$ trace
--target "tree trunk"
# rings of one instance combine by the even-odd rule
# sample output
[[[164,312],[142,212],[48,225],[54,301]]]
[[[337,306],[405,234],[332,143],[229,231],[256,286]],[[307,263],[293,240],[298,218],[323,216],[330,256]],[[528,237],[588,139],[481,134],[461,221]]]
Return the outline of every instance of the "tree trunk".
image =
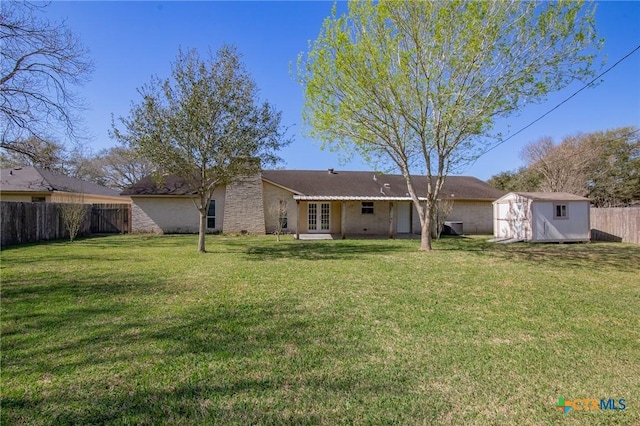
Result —
[[[427,216],[424,221],[421,225],[421,238],[420,251],[425,251],[429,252],[432,251],[431,225],[431,218]]]
[[[199,229],[198,246],[198,253],[206,253],[205,240],[207,220],[207,213],[206,209],[199,209],[200,217]]]

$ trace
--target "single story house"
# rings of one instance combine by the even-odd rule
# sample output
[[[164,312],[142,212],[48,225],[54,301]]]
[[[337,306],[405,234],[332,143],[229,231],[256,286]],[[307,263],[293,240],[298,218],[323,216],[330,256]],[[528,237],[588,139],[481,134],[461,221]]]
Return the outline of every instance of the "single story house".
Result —
[[[114,204],[131,203],[131,198],[119,195],[119,191],[89,182],[73,178],[43,169],[29,166],[25,167],[8,168],[0,170],[0,201],[25,202],[72,203],[95,204]]]
[[[289,170],[263,170],[259,174],[244,178],[233,184],[216,188],[209,206],[207,220],[209,232],[266,234],[274,232],[280,223],[284,232],[299,234],[318,233],[348,235],[388,235],[420,233],[419,219],[408,193],[404,176],[361,171],[337,171],[330,169],[323,171]],[[168,175],[160,185],[150,178],[145,178],[121,193],[132,198],[132,226],[134,232],[179,233],[198,233],[199,214],[194,204],[194,193],[179,179]],[[493,228],[491,203],[505,193],[473,177],[451,176],[446,178],[441,198],[455,200],[449,218],[463,224],[465,234],[490,234]],[[414,183],[418,194],[426,193],[427,179],[423,176],[414,176]]]
[[[536,242],[585,242],[590,240],[590,199],[568,193],[538,192],[511,192],[498,199],[493,203],[494,215],[494,238],[499,239],[507,239]]]

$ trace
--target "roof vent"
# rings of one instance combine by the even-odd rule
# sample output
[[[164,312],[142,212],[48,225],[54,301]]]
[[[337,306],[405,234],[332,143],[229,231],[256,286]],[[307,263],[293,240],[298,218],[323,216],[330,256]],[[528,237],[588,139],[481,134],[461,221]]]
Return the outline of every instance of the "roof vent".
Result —
[[[328,168],[328,173],[331,174],[337,174],[334,172],[334,168]]]
[[[391,185],[388,183],[384,183],[384,188],[385,188],[389,189]]]

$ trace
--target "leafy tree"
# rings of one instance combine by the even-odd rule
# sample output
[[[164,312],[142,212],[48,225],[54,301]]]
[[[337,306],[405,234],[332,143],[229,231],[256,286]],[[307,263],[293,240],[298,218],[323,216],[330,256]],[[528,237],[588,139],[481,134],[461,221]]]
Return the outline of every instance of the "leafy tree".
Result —
[[[488,184],[498,189],[505,191],[511,191],[513,181],[517,173],[518,172],[512,171],[504,171],[492,176],[490,179],[486,180]]]
[[[538,190],[546,192],[566,192],[582,196],[587,194],[586,184],[589,174],[597,165],[600,154],[600,145],[593,145],[591,151],[584,151],[583,139],[579,136],[573,136],[564,139],[560,145],[554,145],[553,140],[547,136],[525,146],[522,153],[522,157],[528,165],[529,170],[539,173],[541,177]]]
[[[446,176],[480,155],[487,146],[495,118],[508,116],[530,103],[543,101],[548,93],[564,87],[572,81],[593,75],[591,66],[599,45],[593,29],[594,7],[578,2],[500,2],[361,1],[351,1],[346,15],[337,16],[335,9],[325,21],[318,37],[310,46],[310,51],[298,57],[298,77],[304,88],[305,103],[303,115],[311,136],[322,140],[326,146],[346,152],[356,152],[371,161],[380,161],[399,169],[404,176],[421,224],[421,250],[431,250],[430,222]],[[426,175],[429,183],[426,194],[417,194],[414,188],[414,169]]]
[[[257,87],[242,63],[240,56],[234,47],[224,46],[205,61],[201,60],[195,50],[181,51],[172,67],[172,79],[162,80],[156,77],[148,84],[138,90],[143,100],[132,107],[129,117],[119,119],[125,129],[121,131],[114,123],[112,135],[119,141],[136,150],[155,167],[158,177],[169,174],[180,177],[195,194],[193,201],[200,213],[198,251],[205,252],[205,237],[208,207],[215,187],[231,182],[244,175],[256,172],[260,166],[259,162],[246,160],[250,158],[259,158],[263,164],[275,164],[278,159],[275,152],[291,141],[285,138],[286,129],[281,126],[281,114],[266,102],[259,103]]]
[[[487,181],[487,183],[501,190],[509,192],[529,192],[538,191],[540,185],[541,177],[539,173],[526,167],[522,167],[515,171],[506,171],[493,176]]]
[[[568,192],[588,197],[598,207],[626,206],[640,202],[640,128],[629,126],[604,131],[577,134],[563,138],[559,144],[555,144],[551,138],[545,137],[530,143],[523,148],[521,155],[527,165],[514,172],[502,172],[492,177],[487,183],[507,191],[535,191]]]
[[[75,138],[79,136],[78,119],[74,113],[82,106],[71,88],[85,82],[93,67],[92,62],[86,59],[86,50],[75,36],[69,30],[64,23],[53,23],[39,17],[39,13],[43,7],[28,2],[4,1],[0,3],[0,115],[1,119],[0,132],[0,147],[19,152],[35,159],[38,155],[37,151],[25,150],[25,145],[20,142],[34,138],[46,141],[53,129],[62,129],[68,136]]]
[[[596,132],[584,135],[583,152],[600,153],[588,174],[586,183],[587,195],[597,207],[609,207],[626,206],[640,202],[640,130],[636,127],[624,127],[600,132]]]

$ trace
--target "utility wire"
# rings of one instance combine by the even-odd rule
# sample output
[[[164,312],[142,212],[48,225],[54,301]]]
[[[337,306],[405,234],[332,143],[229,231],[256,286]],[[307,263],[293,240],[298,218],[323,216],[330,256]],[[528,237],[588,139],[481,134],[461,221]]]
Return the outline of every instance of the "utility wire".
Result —
[[[640,49],[640,45],[636,47],[615,63],[603,72],[597,76],[584,86],[572,94],[567,98],[545,113],[527,125],[505,139],[501,140],[495,145],[488,149],[484,151],[479,155],[483,155],[511,139],[545,117],[565,103],[574,97],[579,93],[590,86],[599,79],[614,68],[619,64],[625,60],[634,53]]]

